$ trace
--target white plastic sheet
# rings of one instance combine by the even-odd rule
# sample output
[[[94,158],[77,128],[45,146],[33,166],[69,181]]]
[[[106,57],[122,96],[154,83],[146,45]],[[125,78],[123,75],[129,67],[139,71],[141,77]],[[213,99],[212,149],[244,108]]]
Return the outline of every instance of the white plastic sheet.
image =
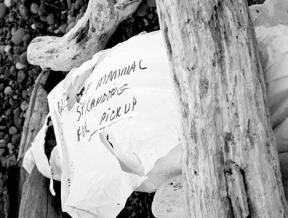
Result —
[[[167,57],[161,32],[156,32],[137,36],[111,49],[97,54],[90,60],[77,69],[70,72],[65,79],[52,90],[48,97],[50,113],[54,127],[57,143],[61,147],[62,155],[61,197],[63,210],[68,212],[73,217],[99,217],[104,218],[115,217],[123,208],[129,195],[147,178],[147,174],[151,171],[156,161],[163,157],[172,149],[180,143],[180,114],[178,110]],[[107,134],[114,144],[104,145]],[[137,166],[144,172],[136,174],[132,166]]]
[[[288,124],[287,120],[288,114],[288,27],[284,25],[277,25],[272,27],[266,26],[259,26],[255,28],[262,65],[265,77],[267,82],[268,100],[271,116],[272,126],[275,128],[274,131],[276,138],[279,152],[288,152]]]

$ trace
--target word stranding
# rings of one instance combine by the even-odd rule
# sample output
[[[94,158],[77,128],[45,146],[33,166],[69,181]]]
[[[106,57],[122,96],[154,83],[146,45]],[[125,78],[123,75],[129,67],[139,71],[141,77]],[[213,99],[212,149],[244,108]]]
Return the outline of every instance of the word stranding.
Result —
[[[88,127],[86,121],[85,121],[83,125],[78,126],[77,131],[76,129],[77,138],[78,142],[90,135],[91,135],[90,132],[92,132],[92,136],[93,134],[99,130],[105,128],[115,121],[118,121],[122,119],[120,118],[125,118],[126,116],[131,114],[134,111],[137,104],[137,100],[134,96],[129,102],[124,103],[121,105],[117,106],[114,108],[107,108],[102,114],[98,124],[98,128],[95,130],[93,132]]]
[[[137,69],[141,70],[145,70],[148,68],[144,66],[143,67],[142,58],[141,60],[137,62],[135,61],[131,62],[133,63],[120,69],[112,70],[108,73],[102,76],[101,77],[97,82],[96,90],[102,86],[104,84],[106,84],[115,80],[121,77],[130,75],[130,74],[135,72]]]
[[[81,117],[85,114],[89,113],[90,111],[94,109],[99,105],[109,101],[114,96],[119,96],[123,94],[128,88],[129,90],[128,83],[127,85],[126,83],[122,85],[118,87],[119,86],[114,86],[113,88],[108,90],[105,92],[99,94],[99,95],[88,100],[83,104],[81,104],[77,105],[76,112],[78,116],[77,121],[80,121]]]

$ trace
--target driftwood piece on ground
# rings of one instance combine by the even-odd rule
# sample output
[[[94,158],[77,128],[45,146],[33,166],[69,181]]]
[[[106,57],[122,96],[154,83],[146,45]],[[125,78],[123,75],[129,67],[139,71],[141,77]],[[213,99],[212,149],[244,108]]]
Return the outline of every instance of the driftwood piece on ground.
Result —
[[[60,198],[53,197],[50,193],[49,188],[49,179],[43,177],[39,172],[35,166],[33,170],[28,177],[25,182],[23,186],[23,190],[19,213],[19,218],[62,218],[62,214]]]
[[[49,71],[43,71],[37,78],[35,82],[33,90],[31,94],[28,110],[26,112],[25,120],[22,133],[20,144],[19,146],[18,161],[24,157],[25,153],[29,148],[31,144],[38,132],[41,128],[45,120],[46,116],[48,113],[48,106],[47,93],[44,89],[43,87],[46,83],[46,81],[50,73]]]
[[[32,175],[29,176],[26,172],[21,166],[22,160],[24,156],[26,151],[30,148],[32,142],[44,123],[46,115],[48,114],[48,108],[47,93],[43,87],[46,83],[48,77],[50,73],[49,71],[43,71],[38,77],[35,82],[33,90],[31,94],[28,110],[26,111],[26,115],[19,147],[18,160],[20,166],[19,183],[18,187],[19,189],[18,193],[19,197],[18,204],[20,205],[22,204],[21,208],[19,212],[19,217],[23,218],[22,214],[28,211],[23,212],[25,201],[33,201],[37,205],[37,200],[33,200],[33,198],[37,199],[42,197],[41,196],[45,190],[40,190],[42,189],[35,190],[33,195],[29,194],[29,192],[33,191],[32,186],[34,185],[29,183],[29,181],[33,181],[40,176],[38,176],[39,172],[34,172],[32,179],[31,177]],[[41,183],[42,179],[39,179],[39,183]],[[26,181],[26,184],[23,188],[23,185]],[[41,188],[41,185],[36,188]],[[26,217],[29,218],[28,214]],[[30,212],[33,213],[33,211]]]
[[[219,218],[228,217],[267,217],[271,218],[288,217],[287,210],[287,205],[284,195],[275,140],[273,135],[268,113],[265,103],[266,99],[266,90],[262,70],[260,65],[252,23],[248,15],[248,6],[246,0],[192,0],[183,0],[179,1],[169,0],[157,0],[158,12],[162,29],[167,46],[168,56],[172,64],[174,84],[178,93],[180,106],[182,114],[184,131],[183,174],[185,179],[186,201],[188,217],[202,218],[211,217]]]
[[[90,0],[85,13],[83,16],[71,30],[62,37],[47,36],[34,38],[28,47],[27,52],[27,57],[30,64],[39,65],[42,69],[49,68],[56,71],[69,71],[73,68],[79,66],[83,63],[88,60],[97,52],[103,49],[111,36],[116,29],[119,23],[132,14],[138,7],[141,1],[142,0]]]

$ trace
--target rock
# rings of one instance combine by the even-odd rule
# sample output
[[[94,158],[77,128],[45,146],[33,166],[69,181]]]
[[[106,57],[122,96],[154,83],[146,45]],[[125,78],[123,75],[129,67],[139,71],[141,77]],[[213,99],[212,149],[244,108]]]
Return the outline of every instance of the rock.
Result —
[[[0,148],[6,148],[6,140],[4,139],[0,139]]]
[[[19,12],[22,17],[26,19],[27,17],[28,19],[28,14],[29,14],[28,10],[22,3],[19,7]]]
[[[6,8],[5,4],[1,2],[0,5],[0,18],[3,18],[5,16],[6,12]]]
[[[51,25],[55,24],[55,15],[51,13],[52,14],[49,14],[46,18],[48,24]]]
[[[147,13],[148,8],[149,8],[147,4],[142,3],[139,7],[136,12],[138,16],[144,17]]]
[[[9,70],[10,75],[15,76],[16,76],[17,73],[16,66],[12,65]]]
[[[28,91],[26,90],[22,90],[21,95],[22,99],[25,99],[26,100],[28,96]]]
[[[23,41],[27,43],[29,43],[31,39],[31,38],[30,34],[25,34],[23,38]]]
[[[39,8],[38,4],[37,4],[33,2],[30,7],[30,10],[32,14],[38,14],[38,10]]]
[[[6,7],[10,8],[12,6],[13,2],[13,0],[4,0],[4,5],[5,3]]]
[[[14,135],[13,135],[11,139],[12,144],[18,146],[20,142],[21,138],[21,134],[19,133]]]
[[[16,127],[15,126],[11,126],[9,129],[9,133],[11,136],[15,135],[18,131]]]
[[[147,0],[146,2],[149,7],[156,7],[156,1],[154,0]]]
[[[6,45],[4,49],[5,52],[8,53],[9,53],[12,47],[10,46],[12,45]]]
[[[16,108],[15,110],[14,108],[13,114],[14,116],[19,117],[20,117],[21,110],[19,109],[21,108]]]
[[[25,68],[25,65],[24,65],[19,62],[17,62],[16,65],[16,69],[21,70]]]
[[[0,148],[0,156],[1,156],[5,153],[6,149],[4,148]]]
[[[20,119],[20,114],[17,118],[17,116],[13,116],[13,122],[16,127],[18,128],[16,129],[22,130],[22,126],[23,122],[21,118]]]
[[[23,70],[19,70],[21,71],[18,71],[17,78],[17,83],[19,84],[23,82],[25,80],[26,76],[25,72]]]
[[[4,65],[5,66],[0,66],[0,74],[3,75],[4,75],[6,70],[6,66]]]
[[[5,86],[4,83],[0,83],[0,92],[2,92],[3,91]]]
[[[7,146],[8,149],[14,149],[15,147],[12,143],[8,143]]]
[[[23,64],[24,65],[28,64],[27,63],[27,52],[26,51],[20,55],[19,59],[19,63]]]
[[[5,86],[4,93],[6,96],[12,96],[13,92],[12,88],[9,86],[7,86],[6,88]]]
[[[26,111],[29,105],[28,104],[26,101],[22,101],[21,104],[20,108],[21,108],[22,111]]]
[[[6,159],[6,160],[5,164],[6,168],[13,167],[11,166],[16,166],[17,162],[16,156],[14,155],[10,156]]]
[[[16,45],[20,45],[22,43],[24,35],[25,35],[25,31],[24,28],[19,28],[15,33],[12,38],[11,41]]]
[[[58,28],[61,33],[66,33],[67,24],[63,24],[58,27],[60,28]]]
[[[43,2],[42,2],[38,9],[38,15],[41,16],[45,15],[46,13],[46,8]]]
[[[12,109],[10,108],[5,111],[5,116],[8,117],[12,114]]]

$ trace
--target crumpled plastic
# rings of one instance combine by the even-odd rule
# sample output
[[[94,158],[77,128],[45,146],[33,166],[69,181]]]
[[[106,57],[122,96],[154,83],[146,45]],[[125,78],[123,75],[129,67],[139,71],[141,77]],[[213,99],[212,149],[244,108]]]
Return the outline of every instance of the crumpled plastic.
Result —
[[[124,207],[127,199],[134,190],[153,191],[170,175],[182,172],[180,163],[181,157],[180,141],[181,135],[181,125],[180,112],[177,107],[177,100],[163,38],[161,32],[157,31],[152,33],[139,35],[110,49],[98,53],[91,59],[72,71],[50,92],[48,99],[50,114],[54,129],[57,145],[52,152],[49,166],[51,175],[46,174],[49,178],[56,177],[61,178],[61,193],[62,209],[73,217],[82,218],[96,217],[103,218],[116,217]],[[159,169],[165,168],[167,159],[170,163],[158,179],[157,174]],[[42,141],[36,140],[39,148],[43,149]],[[41,131],[39,137],[44,137]]]

